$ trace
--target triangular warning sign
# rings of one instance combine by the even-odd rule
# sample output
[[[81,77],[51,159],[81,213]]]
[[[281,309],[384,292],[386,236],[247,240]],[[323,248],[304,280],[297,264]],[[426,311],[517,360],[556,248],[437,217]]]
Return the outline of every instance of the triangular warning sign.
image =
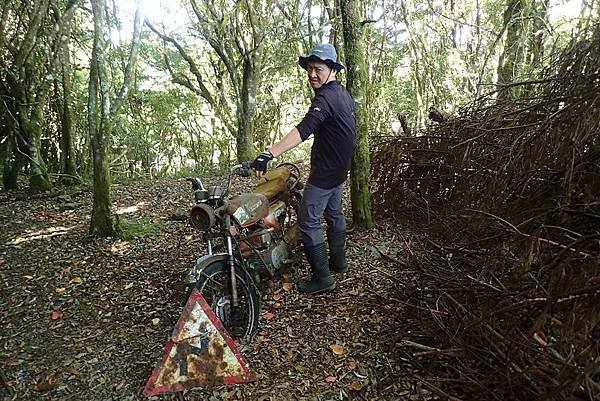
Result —
[[[154,369],[150,378],[146,384],[143,393],[147,397],[170,391],[181,391],[201,386],[205,387],[216,384],[233,384],[253,381],[256,379],[249,373],[249,366],[240,353],[231,337],[213,311],[199,292],[194,290],[188,301],[173,333],[170,341],[166,345],[162,360]]]

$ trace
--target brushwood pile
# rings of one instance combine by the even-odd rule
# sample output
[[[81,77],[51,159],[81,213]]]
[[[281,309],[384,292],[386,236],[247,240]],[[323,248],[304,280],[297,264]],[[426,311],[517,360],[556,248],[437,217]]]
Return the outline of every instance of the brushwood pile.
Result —
[[[409,227],[422,233],[421,245],[410,250],[410,266],[418,272],[418,279],[405,282],[398,298],[402,305],[398,340],[421,345],[421,351],[404,347],[397,357],[409,364],[422,383],[439,396],[450,399],[485,400],[600,400],[600,27],[588,38],[573,42],[549,64],[541,78],[508,85],[477,99],[455,116],[412,136],[389,137],[372,144],[373,194],[375,215],[390,217],[401,227]]]

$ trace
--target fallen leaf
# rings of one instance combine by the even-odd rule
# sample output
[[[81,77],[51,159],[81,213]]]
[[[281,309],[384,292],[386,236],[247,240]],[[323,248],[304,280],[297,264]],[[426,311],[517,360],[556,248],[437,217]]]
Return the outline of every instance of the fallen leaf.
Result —
[[[69,373],[74,376],[79,376],[80,374],[75,368],[71,367],[67,367],[66,370]]]
[[[356,381],[354,381],[349,385],[350,390],[354,391],[358,391],[362,390],[363,386],[363,385]]]
[[[58,311],[53,311],[51,315],[51,319],[53,320],[57,320],[61,319],[64,315],[64,312],[57,310]]]
[[[51,373],[44,378],[39,380],[36,384],[34,389],[39,392],[45,392],[53,388],[53,381],[54,373]]]
[[[344,312],[348,310],[347,306],[343,305],[339,305],[337,308],[337,310],[340,312]]]
[[[295,370],[302,373],[306,372],[307,368],[307,367],[300,363],[296,363],[298,364],[293,364]]]
[[[158,325],[160,323],[160,319],[158,318],[153,318],[152,320],[152,324],[154,325]]]
[[[333,383],[337,380],[336,376],[328,375],[330,376],[325,377],[325,382],[329,383]]]
[[[71,282],[79,284],[80,283],[82,283],[82,281],[81,277],[75,277],[75,278],[71,280]]]
[[[288,282],[284,282],[286,283],[283,283],[283,289],[286,291],[290,291],[292,288],[292,284]]]
[[[274,314],[270,312],[264,312],[262,316],[266,321],[270,321],[273,320],[274,316]]]
[[[357,368],[357,363],[354,361],[349,361],[348,366],[349,369],[353,370]]]
[[[344,354],[344,350],[343,347],[337,344],[332,344],[328,347],[330,347],[334,354],[338,355],[340,356]]]
[[[134,283],[133,282],[128,284],[123,288],[126,290],[127,290],[133,287]]]
[[[280,293],[277,293],[273,295],[273,300],[277,301],[281,301],[283,297]]]
[[[60,294],[64,293],[66,290],[66,288],[62,287],[60,288],[56,288],[55,291]]]

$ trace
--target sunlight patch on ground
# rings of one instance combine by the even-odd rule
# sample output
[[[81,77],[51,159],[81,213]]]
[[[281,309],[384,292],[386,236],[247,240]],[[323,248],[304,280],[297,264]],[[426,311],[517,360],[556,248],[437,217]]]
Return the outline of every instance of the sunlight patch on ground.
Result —
[[[116,241],[111,247],[111,252],[114,254],[121,255],[121,256],[126,254],[132,247],[132,245],[127,241]]]
[[[134,214],[139,211],[145,208],[148,204],[147,202],[141,202],[137,204],[132,206],[118,208],[116,212],[118,215],[129,214]]]
[[[69,227],[57,226],[42,230],[27,234],[23,236],[18,236],[7,244],[11,245],[15,245],[36,240],[49,238],[58,236],[63,235],[70,231],[75,227]]]

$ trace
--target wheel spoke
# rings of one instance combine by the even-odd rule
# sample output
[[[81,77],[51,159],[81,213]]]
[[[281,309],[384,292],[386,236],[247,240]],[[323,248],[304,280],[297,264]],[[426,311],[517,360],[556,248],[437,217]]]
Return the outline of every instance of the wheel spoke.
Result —
[[[222,322],[224,326],[234,338],[240,338],[249,333],[252,328],[253,321],[253,309],[254,305],[251,299],[248,286],[240,276],[236,273],[237,290],[238,298],[238,307],[235,311],[235,316],[232,315],[233,310],[228,289],[228,269],[222,268],[216,271],[212,271],[207,274],[203,273],[203,277],[198,282],[197,287],[201,292],[206,301],[211,307]]]

